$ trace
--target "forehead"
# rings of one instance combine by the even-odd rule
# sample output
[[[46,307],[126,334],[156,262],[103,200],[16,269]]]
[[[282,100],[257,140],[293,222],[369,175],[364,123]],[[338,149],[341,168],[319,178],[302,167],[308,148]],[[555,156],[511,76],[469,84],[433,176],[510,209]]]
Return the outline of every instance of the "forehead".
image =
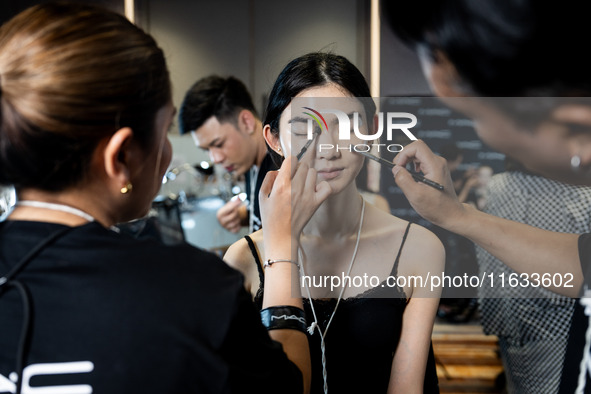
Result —
[[[312,87],[301,91],[292,101],[292,103],[298,103],[307,104],[318,107],[320,110],[324,107],[341,107],[350,105],[358,102],[347,89],[335,84],[331,83],[325,85]]]
[[[232,138],[235,134],[239,132],[235,125],[231,122],[219,122],[215,116],[212,116],[205,121],[202,126],[198,128],[192,133],[194,137],[196,144],[201,147],[205,148],[219,140],[226,138]]]
[[[352,96],[350,92],[340,86],[333,84],[329,84],[306,89],[299,93],[291,102],[282,114],[281,120],[285,122],[291,119],[299,119],[304,114],[308,113],[312,110],[322,112],[326,120],[335,118],[334,114],[331,115],[333,109],[346,114],[357,112],[362,116],[365,116],[364,107],[358,98]]]

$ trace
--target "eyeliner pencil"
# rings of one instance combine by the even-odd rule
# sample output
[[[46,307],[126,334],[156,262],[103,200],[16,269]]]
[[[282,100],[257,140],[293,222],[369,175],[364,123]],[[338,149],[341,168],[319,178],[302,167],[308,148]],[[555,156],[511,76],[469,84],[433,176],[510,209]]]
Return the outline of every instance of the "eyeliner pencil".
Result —
[[[428,179],[417,173],[409,171],[413,177],[416,181],[421,182],[425,184],[441,191],[444,191],[444,186],[438,183]],[[394,164],[382,158],[373,155],[368,152],[358,151],[354,151],[366,157],[390,168],[391,170],[394,166]]]
[[[299,163],[302,157],[308,149],[309,147],[316,138],[317,134],[320,134],[320,132],[314,132],[313,137],[313,138],[308,140],[306,144],[305,144],[297,155],[296,157]]]

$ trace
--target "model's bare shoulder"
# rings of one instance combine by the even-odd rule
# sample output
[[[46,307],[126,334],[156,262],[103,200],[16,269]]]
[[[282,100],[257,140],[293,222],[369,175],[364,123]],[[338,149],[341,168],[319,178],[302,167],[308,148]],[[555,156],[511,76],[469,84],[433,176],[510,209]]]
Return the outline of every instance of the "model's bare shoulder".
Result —
[[[258,271],[255,258],[247,241],[246,238],[242,238],[230,246],[222,259],[229,265],[242,273],[245,277],[245,287],[249,292],[254,282],[258,283]],[[262,230],[258,231],[249,235],[253,242],[257,251],[262,249]],[[259,254],[261,258],[263,257]]]
[[[405,249],[408,253],[413,267],[416,274],[423,274],[428,272],[435,273],[441,273],[445,267],[445,250],[443,244],[435,234],[426,228],[416,224],[412,224],[406,242]]]

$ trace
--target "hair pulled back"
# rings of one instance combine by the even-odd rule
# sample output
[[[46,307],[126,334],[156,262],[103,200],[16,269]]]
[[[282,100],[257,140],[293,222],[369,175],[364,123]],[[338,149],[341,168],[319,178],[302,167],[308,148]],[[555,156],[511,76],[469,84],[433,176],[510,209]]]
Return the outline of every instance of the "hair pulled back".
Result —
[[[0,27],[0,184],[13,184],[17,189],[30,187],[51,191],[58,191],[72,186],[83,180],[87,174],[92,154],[100,140],[110,136],[121,127],[131,127],[135,138],[145,150],[154,142],[153,133],[156,112],[171,99],[170,81],[163,53],[151,37],[120,15],[97,7],[80,4],[50,3],[29,8]]]

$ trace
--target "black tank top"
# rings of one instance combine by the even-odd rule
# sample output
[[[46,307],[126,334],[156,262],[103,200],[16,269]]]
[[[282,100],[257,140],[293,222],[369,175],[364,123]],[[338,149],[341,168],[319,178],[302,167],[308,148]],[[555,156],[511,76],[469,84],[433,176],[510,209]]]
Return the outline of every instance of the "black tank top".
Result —
[[[378,286],[354,297],[342,299],[325,338],[328,388],[330,393],[352,393],[358,394],[387,393],[393,357],[400,339],[403,315],[407,302],[403,289]],[[313,335],[308,335],[312,366],[312,377],[311,394],[322,394],[324,385],[322,374],[322,358],[320,336],[316,331]],[[314,307],[320,328],[324,331],[338,299],[331,299],[313,299]],[[439,393],[434,357],[431,346],[424,383],[424,393]],[[260,285],[254,299],[256,305],[262,309],[264,274],[258,251],[250,236],[245,236],[257,265],[260,281]],[[410,228],[410,222],[406,229],[390,275],[396,276],[401,252]],[[308,300],[304,298],[304,307],[309,324],[313,315]]]

